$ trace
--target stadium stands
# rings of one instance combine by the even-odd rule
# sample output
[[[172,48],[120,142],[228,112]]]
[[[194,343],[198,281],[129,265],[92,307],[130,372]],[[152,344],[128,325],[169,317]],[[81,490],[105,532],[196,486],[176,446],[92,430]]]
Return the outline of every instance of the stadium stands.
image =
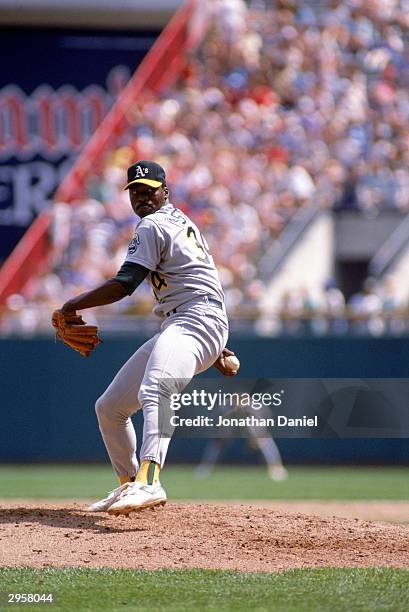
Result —
[[[172,202],[192,216],[206,236],[220,273],[231,318],[246,325],[251,319],[260,333],[342,333],[399,334],[407,331],[406,304],[394,299],[393,279],[367,282],[362,292],[347,301],[332,280],[314,296],[300,286],[283,296],[272,327],[257,326],[259,298],[266,289],[258,274],[259,258],[300,208],[312,206],[336,211],[353,210],[358,214],[375,215],[386,208],[409,213],[409,58],[405,33],[409,25],[409,14],[406,0],[359,0],[300,3],[283,0],[271,3],[255,0],[247,5],[241,0],[221,0],[214,2],[207,35],[176,85],[160,96],[148,94],[137,99],[127,113],[128,128],[104,161],[103,172],[88,177],[86,199],[72,203],[54,204],[52,270],[30,282],[24,295],[11,295],[0,327],[4,333],[15,330],[32,331],[48,327],[48,310],[60,305],[66,298],[87,289],[114,274],[122,262],[135,222],[123,185],[126,167],[137,158],[154,158],[167,168]],[[149,316],[151,290],[146,286],[134,296],[95,313],[96,318],[115,329],[119,315]]]

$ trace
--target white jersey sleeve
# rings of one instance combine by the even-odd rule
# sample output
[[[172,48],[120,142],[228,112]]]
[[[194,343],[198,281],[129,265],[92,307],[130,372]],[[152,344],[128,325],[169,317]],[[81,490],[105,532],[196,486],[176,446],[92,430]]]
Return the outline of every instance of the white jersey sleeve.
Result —
[[[165,237],[161,229],[158,225],[144,217],[137,226],[134,236],[129,245],[126,261],[139,264],[152,271],[156,270],[164,254],[166,244]]]

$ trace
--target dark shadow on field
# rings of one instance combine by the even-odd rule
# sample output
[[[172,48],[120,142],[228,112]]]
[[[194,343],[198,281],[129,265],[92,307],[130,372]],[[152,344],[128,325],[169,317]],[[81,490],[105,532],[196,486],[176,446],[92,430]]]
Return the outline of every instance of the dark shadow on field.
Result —
[[[138,517],[138,513],[132,513],[129,517],[125,516],[112,517],[106,513],[89,513],[80,508],[68,505],[66,508],[22,507],[0,509],[0,530],[2,525],[11,524],[21,528],[38,524],[52,527],[77,530],[80,534],[82,530],[97,533],[114,533],[148,531],[147,526],[137,526]],[[161,509],[144,510],[144,516],[148,513],[160,513]]]

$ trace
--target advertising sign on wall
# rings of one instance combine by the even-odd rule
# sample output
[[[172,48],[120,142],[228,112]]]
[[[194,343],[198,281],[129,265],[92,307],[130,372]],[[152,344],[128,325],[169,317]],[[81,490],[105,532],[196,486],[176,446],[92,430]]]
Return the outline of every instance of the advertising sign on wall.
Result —
[[[2,28],[0,32],[0,52],[3,58],[10,58],[2,66],[0,72],[0,262],[7,256],[36,216],[49,205],[54,191],[68,171],[83,146],[94,132],[138,65],[157,37],[158,32],[136,32],[34,28]]]

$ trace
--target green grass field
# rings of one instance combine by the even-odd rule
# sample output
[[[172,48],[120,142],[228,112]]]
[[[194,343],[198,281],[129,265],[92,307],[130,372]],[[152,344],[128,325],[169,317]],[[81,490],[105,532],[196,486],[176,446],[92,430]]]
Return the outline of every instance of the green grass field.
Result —
[[[212,475],[205,479],[199,478],[191,467],[177,466],[167,466],[161,478],[171,500],[202,500],[303,499],[368,500],[372,499],[393,500],[409,500],[409,468],[383,468],[290,467],[288,480],[280,483],[271,482],[263,466],[243,467],[218,467]],[[97,465],[81,466],[64,465],[60,466],[50,465],[0,466],[0,498],[91,499],[100,497],[117,485],[110,467]]]
[[[246,573],[204,570],[163,570],[150,572],[125,570],[66,569],[62,570],[6,569],[0,571],[1,586],[10,592],[53,593],[54,604],[31,604],[30,609],[40,610],[87,611],[107,611],[134,610],[139,612],[215,611],[247,612],[250,608],[254,611],[294,612],[373,612],[381,610],[385,612],[406,612],[409,608],[409,571],[384,569],[355,570],[345,569],[293,570],[271,574]],[[28,609],[25,605],[17,606],[7,606],[12,610]],[[6,609],[6,595],[3,591],[2,611]]]
[[[105,611],[134,610],[140,612],[213,610],[246,612],[250,609],[255,611],[294,612],[406,612],[409,608],[409,570],[386,569],[335,569],[331,568],[292,570],[270,574],[199,570],[179,570],[143,571],[75,568],[61,569],[0,568],[0,610],[27,610],[27,605],[7,605],[7,593],[54,593],[54,604],[32,604],[29,609],[41,610],[88,611],[101,610]],[[290,467],[288,481],[274,484],[268,477],[264,467],[218,467],[209,478],[200,479],[191,467],[167,466],[161,478],[171,500],[234,500],[270,499],[409,500],[409,468],[324,468]],[[0,498],[97,499],[116,485],[111,469],[106,466],[9,465],[0,467]]]
[[[253,610],[273,610],[277,612],[303,612],[331,610],[335,612],[376,611],[406,612],[409,607],[409,571],[384,569],[356,570],[342,569],[294,570],[272,574],[250,574],[205,570],[163,570],[151,572],[124,570],[89,570],[67,569],[63,570],[5,569],[0,572],[4,610],[6,597],[4,590],[12,592],[53,593],[53,604],[31,604],[35,610],[137,610],[141,612],[163,611],[224,610],[234,612],[248,612],[250,605]],[[22,610],[28,606],[13,606],[9,609]]]

